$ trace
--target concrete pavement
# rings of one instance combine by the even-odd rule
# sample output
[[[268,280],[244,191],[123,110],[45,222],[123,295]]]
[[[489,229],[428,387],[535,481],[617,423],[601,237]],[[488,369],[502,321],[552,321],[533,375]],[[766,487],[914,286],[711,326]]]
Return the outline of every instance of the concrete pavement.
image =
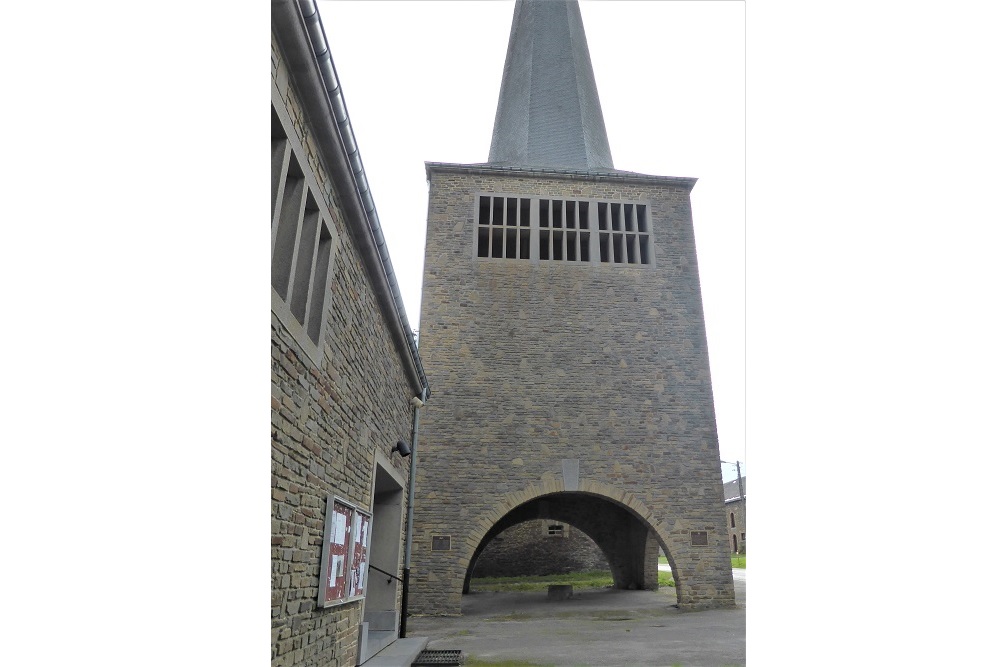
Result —
[[[737,609],[682,612],[675,607],[676,597],[673,587],[657,591],[626,591],[614,589],[592,589],[575,592],[570,600],[548,602],[546,593],[472,593],[463,597],[463,617],[410,617],[407,634],[429,638],[428,649],[460,649],[467,655],[489,661],[514,660],[540,665],[579,665],[601,667],[673,667],[719,667],[745,664],[746,592],[745,570],[734,570]]]

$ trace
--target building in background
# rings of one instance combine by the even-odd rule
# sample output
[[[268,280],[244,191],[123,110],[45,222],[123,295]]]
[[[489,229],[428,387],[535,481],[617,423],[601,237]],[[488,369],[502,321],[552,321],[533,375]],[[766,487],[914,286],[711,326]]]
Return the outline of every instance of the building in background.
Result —
[[[424,614],[458,614],[479,558],[497,536],[518,523],[536,520],[568,525],[588,536],[605,554],[617,588],[656,589],[661,548],[671,563],[680,608],[734,607],[735,597],[723,511],[719,451],[690,200],[694,178],[647,175],[614,168],[578,4],[574,2],[519,2],[515,7],[488,162],[477,164],[426,164],[429,198],[419,345],[436,395],[422,416],[416,484],[412,609]],[[670,89],[670,77],[653,77],[649,83],[682,104],[685,91]],[[649,132],[683,132],[684,128],[654,127]],[[636,104],[649,99],[637,89]]]
[[[746,486],[746,477],[742,477],[724,484],[724,499],[727,525],[729,530],[729,545],[732,553],[746,554],[746,502],[745,498]]]
[[[314,1],[272,1],[271,67],[271,253],[272,665],[357,665],[397,638],[401,611],[400,583],[410,470],[409,449],[418,395],[426,398],[427,382],[395,281],[343,98]]]

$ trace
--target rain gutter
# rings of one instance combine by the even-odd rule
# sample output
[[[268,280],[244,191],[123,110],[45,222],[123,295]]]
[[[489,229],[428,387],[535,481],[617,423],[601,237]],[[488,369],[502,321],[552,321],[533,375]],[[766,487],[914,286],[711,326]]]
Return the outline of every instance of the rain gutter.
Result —
[[[292,56],[288,58],[291,71],[310,85],[298,86],[316,130],[320,148],[329,165],[333,180],[343,194],[351,192],[356,196],[343,196],[343,203],[349,215],[345,215],[345,222],[357,242],[390,328],[401,348],[408,350],[408,370],[416,393],[431,393],[407,316],[358,147],[315,0],[298,0],[288,2],[272,3],[272,22],[280,28],[279,35],[291,39],[300,52],[306,49],[312,54],[311,62]],[[343,155],[328,149],[339,144],[343,149]],[[312,93],[319,88],[323,94]],[[299,26],[305,26],[304,34]]]

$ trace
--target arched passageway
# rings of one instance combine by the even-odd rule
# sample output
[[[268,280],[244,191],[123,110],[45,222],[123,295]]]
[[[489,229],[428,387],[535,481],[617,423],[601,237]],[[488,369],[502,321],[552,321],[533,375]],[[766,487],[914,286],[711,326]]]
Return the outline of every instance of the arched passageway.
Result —
[[[475,580],[481,577],[544,576],[584,572],[611,571],[606,556],[597,544],[581,530],[567,523],[553,520],[535,519],[517,524],[506,529],[487,544],[478,556],[472,576],[472,584],[475,588]]]
[[[479,543],[469,562],[464,578],[463,593],[468,593],[472,576],[480,556],[489,543],[508,528],[524,522],[539,519],[565,523],[581,531],[597,544],[608,562],[617,588],[654,590],[658,588],[658,555],[661,548],[669,555],[664,545],[651,527],[631,510],[605,497],[584,492],[559,492],[537,497],[514,508],[506,514],[489,529]]]

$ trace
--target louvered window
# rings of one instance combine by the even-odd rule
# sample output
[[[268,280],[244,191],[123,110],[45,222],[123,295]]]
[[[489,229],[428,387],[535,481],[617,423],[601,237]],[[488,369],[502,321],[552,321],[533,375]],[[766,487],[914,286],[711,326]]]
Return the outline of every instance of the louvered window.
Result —
[[[481,194],[477,199],[476,255],[484,259],[509,259],[590,264],[635,265],[651,265],[653,258],[648,205],[640,202],[562,199]]]

